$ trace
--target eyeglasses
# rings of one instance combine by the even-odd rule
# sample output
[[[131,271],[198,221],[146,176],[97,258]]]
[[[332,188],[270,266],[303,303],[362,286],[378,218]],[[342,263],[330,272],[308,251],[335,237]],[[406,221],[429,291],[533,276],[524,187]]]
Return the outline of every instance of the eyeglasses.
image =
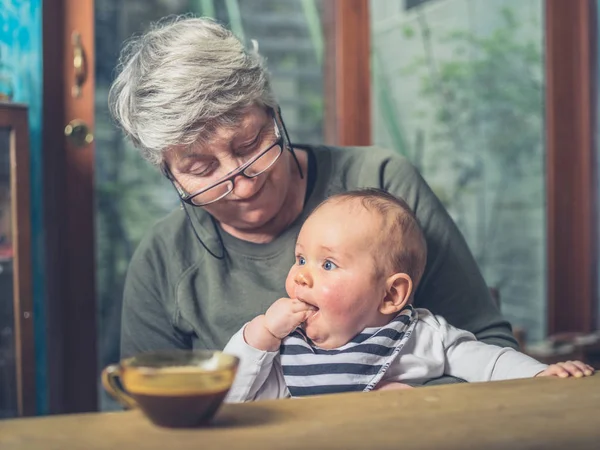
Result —
[[[182,201],[193,206],[204,206],[215,202],[222,199],[233,191],[235,187],[235,179],[241,175],[250,179],[254,178],[262,174],[271,168],[279,158],[283,152],[284,142],[278,123],[274,120],[275,131],[277,140],[267,148],[231,172],[223,178],[209,186],[200,189],[192,193],[187,193],[173,175],[165,162],[162,167],[163,172],[173,185],[177,191]]]

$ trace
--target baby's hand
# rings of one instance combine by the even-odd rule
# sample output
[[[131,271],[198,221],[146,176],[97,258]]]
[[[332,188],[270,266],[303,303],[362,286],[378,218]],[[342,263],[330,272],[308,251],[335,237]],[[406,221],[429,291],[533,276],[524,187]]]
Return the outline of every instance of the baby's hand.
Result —
[[[296,299],[285,298],[281,298],[272,304],[265,314],[265,318],[264,325],[270,333],[278,339],[282,339],[288,335],[298,326],[309,318],[314,312],[317,309],[311,305]]]
[[[382,381],[372,390],[377,391],[382,390],[380,391],[389,390],[398,390],[413,389],[413,386],[412,386],[398,382],[390,382]]]
[[[565,362],[560,362],[549,366],[543,371],[537,374],[536,376],[555,376],[563,378],[566,378],[570,376],[578,377],[589,376],[594,373],[594,369],[590,366],[580,361],[569,361]]]
[[[260,350],[267,351],[277,351],[281,343],[281,340],[289,334],[299,325],[310,317],[316,309],[312,306],[297,299],[281,298],[272,304],[265,314],[255,317],[246,327],[244,331],[244,339],[248,345]]]

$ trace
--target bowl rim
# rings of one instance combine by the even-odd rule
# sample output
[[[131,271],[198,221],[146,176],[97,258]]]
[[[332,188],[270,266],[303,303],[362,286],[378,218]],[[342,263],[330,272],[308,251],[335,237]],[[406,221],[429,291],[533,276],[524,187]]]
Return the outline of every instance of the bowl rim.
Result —
[[[141,371],[147,370],[155,372],[164,368],[183,367],[189,368],[198,367],[198,372],[216,372],[233,369],[237,367],[239,363],[239,359],[237,356],[218,350],[195,349],[191,350],[175,349],[171,350],[160,350],[143,352],[123,359],[118,363],[125,369],[129,368]],[[217,356],[217,365],[213,368],[202,367],[199,363],[212,360]]]

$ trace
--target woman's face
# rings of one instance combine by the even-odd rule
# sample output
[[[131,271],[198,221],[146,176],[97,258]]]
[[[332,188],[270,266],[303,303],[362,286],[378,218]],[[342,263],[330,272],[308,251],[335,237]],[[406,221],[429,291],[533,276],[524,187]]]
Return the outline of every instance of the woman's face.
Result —
[[[243,164],[271,146],[277,139],[273,117],[261,107],[251,107],[236,127],[217,129],[208,140],[190,149],[178,148],[170,149],[165,158],[173,177],[187,193],[194,193],[225,177]],[[234,180],[234,189],[230,194],[219,200],[202,207],[223,225],[241,232],[256,232],[266,227],[281,215],[285,203],[297,194],[293,192],[292,186],[297,176],[297,169],[290,152],[284,149],[281,155],[268,170],[254,178],[247,178],[240,174]]]

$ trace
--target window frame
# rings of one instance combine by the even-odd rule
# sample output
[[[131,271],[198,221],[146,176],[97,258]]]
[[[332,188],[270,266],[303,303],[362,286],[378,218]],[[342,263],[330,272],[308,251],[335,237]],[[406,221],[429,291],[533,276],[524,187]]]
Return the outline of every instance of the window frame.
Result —
[[[597,0],[563,1],[545,0],[545,30],[546,115],[545,137],[546,141],[547,257],[547,331],[549,335],[565,332],[591,332],[597,328],[598,306],[598,188],[596,170],[597,145],[596,141],[597,75]],[[330,68],[326,73],[326,143],[337,145],[371,145],[370,27],[368,0],[334,0],[326,3],[325,26],[327,41],[326,49]]]

